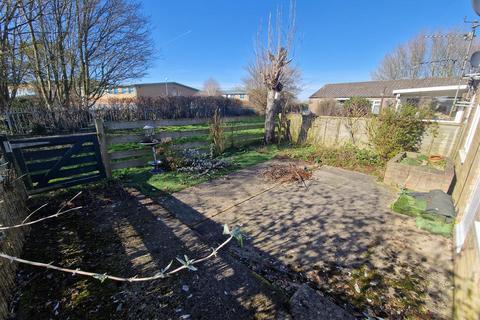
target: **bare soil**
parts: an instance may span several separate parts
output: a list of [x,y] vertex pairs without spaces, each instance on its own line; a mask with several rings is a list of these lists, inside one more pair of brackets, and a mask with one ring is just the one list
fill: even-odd
[[[20,265],[16,281],[17,287],[11,307],[11,319],[251,319],[271,319],[280,317],[285,314],[285,297],[266,282],[262,281],[241,263],[223,254],[199,266],[198,272],[182,272],[169,278],[140,284],[120,283],[107,280],[103,283],[98,280],[25,265]],[[159,205],[132,189],[125,189],[117,185],[110,185],[102,188],[88,189],[74,202],[74,206],[83,205],[84,209],[66,216],[35,225],[24,248],[23,258],[73,268],[128,277],[136,275],[143,276],[153,275],[177,256],[182,257],[185,253],[190,258],[203,257],[211,251],[194,232],[174,218]],[[50,205],[37,216],[49,214],[60,205],[60,199],[67,199],[67,194],[49,200]],[[221,238],[222,229],[219,225],[217,231]],[[44,203],[42,198],[37,204]]]

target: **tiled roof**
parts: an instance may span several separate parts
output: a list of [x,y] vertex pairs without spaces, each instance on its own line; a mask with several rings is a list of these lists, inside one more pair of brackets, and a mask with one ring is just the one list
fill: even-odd
[[[366,97],[394,97],[393,90],[416,88],[442,86],[459,85],[459,78],[427,78],[425,79],[388,80],[345,83],[327,84],[313,94],[310,98],[346,98],[355,96]],[[466,84],[466,80],[462,80],[462,84]]]

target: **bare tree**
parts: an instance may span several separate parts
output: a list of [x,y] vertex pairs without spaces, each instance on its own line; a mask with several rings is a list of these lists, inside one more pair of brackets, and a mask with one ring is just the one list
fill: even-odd
[[271,14],[268,21],[267,36],[262,40],[262,32],[258,33],[254,64],[249,67],[249,72],[251,77],[252,85],[257,87],[259,95],[263,86],[266,90],[265,119],[265,131],[264,142],[268,144],[275,142],[275,119],[279,111],[277,103],[287,83],[287,79],[291,78],[293,68],[289,68],[292,61],[292,46],[295,34],[295,5],[292,1],[290,8],[288,23],[284,24],[281,11],[279,8],[273,22]]
[[[245,89],[249,98],[249,103],[259,114],[265,114],[267,103],[268,90],[264,82],[257,63],[253,63],[247,66],[248,77],[243,80]],[[279,104],[284,104],[287,100],[292,102],[296,100],[297,96],[300,91],[301,73],[299,69],[293,66],[289,65],[285,71],[283,76],[284,80],[284,86],[279,98]]]
[[24,79],[26,71],[25,64],[25,55],[26,49],[24,41],[25,23],[21,18],[18,1],[14,0],[2,0],[0,3],[0,112],[8,108],[15,97],[18,89]]
[[127,0],[33,0],[26,3],[21,1],[21,13],[28,26],[28,42],[29,46],[28,63],[37,90],[48,107],[78,105],[85,107],[93,105],[109,86],[114,86],[125,81],[142,77],[146,71],[153,53],[151,39],[148,32],[148,20],[141,14],[139,3]]
[[81,97],[84,105],[94,103],[104,92],[107,87],[117,85],[126,81],[143,77],[148,69],[153,55],[153,44],[150,34],[148,19],[141,12],[141,4],[131,0],[76,0],[77,10],[77,27],[81,41],[79,41],[79,61],[78,82],[76,86],[76,94]]
[[208,96],[217,96],[221,95],[221,91],[219,83],[214,79],[213,78],[209,78],[204,82],[203,87],[202,94]]
[[[447,32],[438,31],[427,37],[423,32],[417,35],[406,43],[399,46],[390,53],[386,54],[376,71],[372,72],[372,78],[379,80],[408,79],[412,79],[436,77],[451,77],[460,76],[462,72],[462,62],[468,51],[468,43],[466,35],[456,30],[452,30]],[[479,48],[479,43],[475,42],[473,46]]]

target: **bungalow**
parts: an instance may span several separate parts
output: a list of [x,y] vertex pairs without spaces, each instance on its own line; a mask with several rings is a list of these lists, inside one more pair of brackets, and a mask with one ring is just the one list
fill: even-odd
[[417,103],[422,99],[427,99],[428,103],[434,103],[436,110],[446,115],[450,113],[451,106],[458,89],[460,96],[466,93],[468,89],[466,80],[459,81],[458,79],[450,78],[428,78],[426,79],[411,79],[395,80],[373,81],[329,84],[325,85],[309,97],[309,108],[312,112],[321,114],[321,105],[326,101],[334,101],[339,105],[354,96],[363,97],[371,101],[373,113],[379,113],[382,108],[392,106],[396,106],[400,103],[404,102]]

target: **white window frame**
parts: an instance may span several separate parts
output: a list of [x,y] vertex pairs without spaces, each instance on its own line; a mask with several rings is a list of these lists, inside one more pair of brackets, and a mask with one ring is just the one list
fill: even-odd
[[473,116],[472,122],[470,127],[463,147],[459,152],[461,162],[464,163],[465,160],[473,141],[475,134],[476,130],[480,123],[480,105],[477,105],[476,108],[475,112]]
[[[371,112],[374,113],[375,107],[376,106],[378,106],[379,114],[381,109],[381,104],[382,100],[380,99],[372,99],[370,100],[371,102]],[[377,114],[376,112],[375,114]]]

